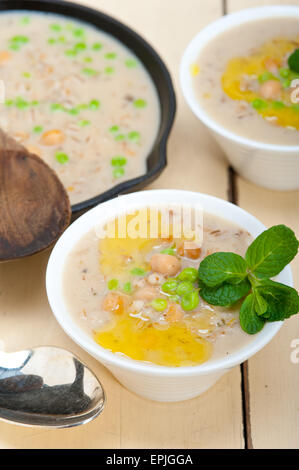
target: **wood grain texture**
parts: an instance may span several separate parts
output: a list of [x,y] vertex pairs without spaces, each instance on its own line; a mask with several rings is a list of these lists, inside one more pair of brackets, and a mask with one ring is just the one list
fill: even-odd
[[[108,401],[103,413],[98,419],[82,427],[59,431],[21,428],[0,422],[0,448],[224,448],[244,448],[242,417],[241,380],[239,368],[235,368],[220,379],[218,383],[202,396],[186,402],[166,404],[150,402],[135,395],[123,388],[101,364],[84,352],[66,336],[53,317],[46,299],[44,279],[48,253],[43,253],[29,259],[0,265],[0,338],[8,351],[43,344],[51,344],[67,348],[83,359],[95,372],[101,380],[108,395]],[[155,48],[166,62],[173,77],[178,99],[178,110],[175,124],[168,144],[168,167],[149,188],[177,188],[205,192],[226,199],[228,190],[227,163],[218,147],[184,102],[178,80],[178,72],[181,56],[188,42],[202,27],[222,15],[222,0],[152,0],[148,1],[132,0],[91,0],[80,2],[100,9],[116,17],[142,34]]]
[[66,191],[54,171],[41,159],[37,156],[28,152],[23,146],[7,135],[0,128],[0,262],[28,256],[41,251],[48,247],[56,241],[69,224],[71,215],[70,202]]
[[[299,364],[291,363],[291,341],[299,338],[299,319],[297,315],[286,322],[276,337],[261,351],[248,361],[249,400],[252,444],[254,448],[299,448]],[[237,186],[239,205],[246,210],[252,213],[267,226],[283,223],[291,227],[299,239],[299,191],[278,192],[257,187],[241,178],[237,178]],[[227,10],[231,12],[255,6],[270,5],[295,5],[299,7],[299,0],[227,0]],[[299,257],[291,264],[294,278],[294,286],[299,290]]]

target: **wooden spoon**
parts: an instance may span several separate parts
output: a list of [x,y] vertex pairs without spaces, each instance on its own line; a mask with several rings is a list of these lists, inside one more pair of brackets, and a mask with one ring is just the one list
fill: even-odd
[[67,193],[54,171],[42,160],[37,156],[28,152],[24,147],[0,129],[0,262],[24,257],[42,251],[56,241],[70,223],[71,209]]

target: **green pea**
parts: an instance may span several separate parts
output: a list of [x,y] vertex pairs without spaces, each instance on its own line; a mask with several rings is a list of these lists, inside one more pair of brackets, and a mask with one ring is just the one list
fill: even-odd
[[286,106],[283,102],[279,101],[274,101],[272,104],[273,108],[276,109],[282,109],[286,107]]
[[77,108],[78,110],[87,109],[89,108],[89,105],[87,104],[79,104],[81,105],[77,105]]
[[82,120],[79,122],[79,126],[82,127],[84,127],[89,125],[92,123],[88,120]]
[[136,131],[131,131],[128,135],[129,140],[136,142],[138,142],[140,138],[140,133]]
[[90,68],[84,68],[80,71],[83,73],[89,76],[92,76],[96,74],[98,72],[94,69]]
[[126,293],[128,293],[128,294],[132,292],[132,286],[131,282],[126,282],[123,287],[123,291]]
[[155,310],[160,312],[164,311],[167,307],[167,300],[163,298],[155,298],[150,304]]
[[113,170],[113,177],[115,178],[119,178],[123,176],[124,176],[125,172],[125,170],[121,167],[119,168],[115,168],[117,169]]
[[134,59],[130,58],[125,61],[125,65],[129,68],[133,68],[137,66],[137,61]]
[[82,37],[84,34],[84,29],[82,28],[77,28],[73,30],[73,35],[76,37]]
[[100,102],[99,101],[94,99],[95,100],[91,100],[89,104],[89,109],[95,110],[99,108],[100,104]]
[[194,291],[191,292],[184,295],[183,296],[181,299],[181,306],[185,311],[189,311],[194,309],[198,306],[199,302],[199,296],[198,292],[194,290]]
[[107,286],[108,284],[108,288],[109,290],[113,290],[117,289],[118,285],[118,280],[116,279],[111,279],[110,281],[109,279]]
[[104,57],[107,59],[112,59],[116,58],[117,54],[113,52],[108,52],[110,53],[106,53]]
[[33,130],[34,133],[39,133],[43,131],[43,126],[38,125],[34,127]]
[[19,44],[18,44],[13,43],[9,45],[9,47],[11,50],[18,51],[20,48]]
[[62,105],[58,103],[52,103],[51,106],[51,110],[56,111],[63,111],[64,109]]
[[253,108],[259,110],[263,109],[267,107],[267,102],[259,98],[257,98],[253,100],[252,103],[251,102]]
[[119,128],[119,126],[115,125],[114,125],[110,127],[109,131],[112,133],[118,132]]
[[125,135],[123,134],[119,134],[115,136],[114,139],[116,141],[121,141],[125,139]]
[[59,152],[55,154],[55,157],[57,161],[61,164],[64,164],[68,162],[69,160],[69,159],[68,155],[62,152]]
[[21,18],[20,23],[24,25],[26,25],[30,23],[30,17],[26,17],[28,16]]
[[50,38],[47,40],[48,44],[52,45],[56,43],[56,40],[54,38]]
[[19,35],[18,36],[14,36],[14,37],[10,39],[9,44],[10,49],[14,50],[16,51],[20,49],[20,47],[27,43],[29,40],[29,38],[25,36]]
[[39,105],[39,101],[35,100],[33,100],[30,104],[32,105],[30,106],[35,106]]
[[102,44],[100,43],[95,43],[92,45],[92,49],[96,51],[100,50],[102,48]]
[[136,267],[130,270],[130,272],[131,274],[139,276],[143,276],[147,273],[146,272],[143,268]]
[[288,89],[291,85],[291,79],[289,78],[287,78],[282,81],[282,86],[284,89]]
[[178,281],[175,279],[169,279],[163,283],[161,287],[162,291],[169,294],[175,292],[178,286]]
[[15,102],[15,103],[18,108],[23,110],[28,108],[29,107],[29,103],[27,101],[20,97],[18,97]]
[[51,24],[50,27],[51,30],[55,32],[60,32],[61,30],[61,26],[58,24]]
[[198,273],[196,269],[192,267],[188,267],[188,268],[183,269],[179,275],[177,276],[179,280],[183,281],[187,281],[194,282],[196,281],[198,277]]
[[105,73],[109,75],[113,74],[115,70],[113,67],[106,67],[104,70]]
[[92,58],[88,56],[89,57],[85,57],[83,60],[87,63],[89,63],[93,62],[93,59]]
[[65,36],[60,36],[59,35],[58,40],[60,43],[65,43],[66,41],[66,40]]
[[73,23],[70,22],[66,23],[66,27],[65,25],[66,30],[71,31],[72,31],[74,27]]
[[186,294],[188,294],[192,292],[194,288],[192,283],[189,281],[182,281],[178,286],[175,292],[179,295],[182,296]]
[[79,112],[78,108],[72,108],[68,110],[68,113],[71,115],[77,115]]
[[180,301],[180,297],[177,295],[172,295],[169,297],[169,301],[172,302],[179,303]]
[[134,106],[137,108],[142,108],[146,107],[147,104],[145,100],[141,99],[138,99],[134,101]]
[[29,39],[27,36],[19,35],[17,36],[15,36],[9,40],[13,43],[18,44],[24,44],[28,43]]
[[76,57],[77,53],[77,51],[73,49],[70,49],[65,51],[65,55],[71,58],[72,58]]
[[173,248],[168,248],[161,250],[160,254],[161,253],[166,254],[173,256],[175,256],[175,252]]
[[258,76],[258,81],[261,83],[263,83],[269,80],[274,78],[275,79],[277,78],[275,77],[271,73],[267,71],[262,74]]
[[14,103],[15,102],[11,99],[7,99],[5,102],[5,105],[8,106],[12,106]]
[[112,166],[121,167],[127,164],[127,159],[123,156],[116,156],[111,159],[111,164]]
[[81,42],[76,44],[75,45],[74,47],[76,51],[81,51],[85,50],[87,46],[86,45],[85,43]]
[[287,68],[281,68],[279,71],[279,75],[283,78],[288,78],[290,74],[290,70]]

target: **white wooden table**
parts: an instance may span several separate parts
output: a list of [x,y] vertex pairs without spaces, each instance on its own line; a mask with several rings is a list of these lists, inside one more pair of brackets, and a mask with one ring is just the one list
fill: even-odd
[[[39,345],[53,344],[70,349],[90,365],[101,379],[108,395],[107,407],[99,418],[83,427],[59,430],[24,428],[0,422],[0,449],[13,448],[67,448],[71,449],[82,448],[246,448],[299,448],[299,365],[291,362],[291,341],[299,336],[299,317],[288,320],[272,342],[243,366],[235,368],[221,379],[215,386],[198,398],[181,403],[163,404],[151,402],[134,395],[122,387],[107,370],[69,339],[54,319],[47,301],[45,289],[45,271],[49,252],[29,259],[0,265],[0,344],[8,351]],[[283,223],[293,228],[299,237],[299,191],[280,193],[259,188],[245,181],[229,169],[225,157],[203,127],[193,115],[184,101],[179,87],[178,70],[181,56],[187,44],[198,31],[210,22],[223,15],[243,8],[265,4],[299,4],[299,0],[274,1],[251,0],[80,0],[85,4],[102,10],[116,17],[140,33],[155,47],[167,64],[173,76],[178,102],[177,118],[168,145],[168,167],[149,188],[176,188],[204,192],[231,200],[252,213],[268,226]],[[299,288],[299,258],[292,264],[296,287]]]

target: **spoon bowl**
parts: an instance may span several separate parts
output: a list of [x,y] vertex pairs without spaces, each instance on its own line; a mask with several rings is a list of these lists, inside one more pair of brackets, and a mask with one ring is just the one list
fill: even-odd
[[63,349],[51,346],[43,346],[35,348],[12,353],[0,352],[0,419],[20,425],[60,428],[72,427],[87,423],[95,418],[102,412],[105,401],[105,394],[101,384],[91,370],[71,353]]

